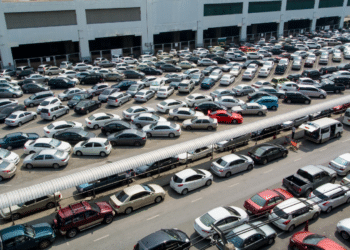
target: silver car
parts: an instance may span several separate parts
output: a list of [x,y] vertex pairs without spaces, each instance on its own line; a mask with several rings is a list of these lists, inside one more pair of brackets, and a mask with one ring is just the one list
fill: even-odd
[[192,119],[200,116],[204,116],[203,112],[197,111],[195,111],[189,108],[183,107],[182,108],[170,109],[169,114],[169,118],[175,120],[175,121],[179,120]]
[[257,103],[246,103],[246,104],[239,106],[232,107],[231,112],[237,113],[243,115],[241,114],[250,115],[259,115],[259,116],[263,115],[267,113],[267,107],[263,105],[261,105]]
[[111,96],[113,93],[118,92],[118,89],[114,88],[107,88],[105,89],[104,89],[102,93],[98,96],[98,100],[102,102],[107,102],[110,95]]
[[236,96],[240,96],[247,95],[251,93],[254,93],[255,91],[256,90],[252,87],[245,84],[241,84],[232,89],[235,92]]
[[107,83],[98,83],[96,84],[91,88],[86,91],[93,96],[95,96],[99,95],[107,88],[109,88],[109,84]]
[[0,111],[1,111],[6,108],[10,107],[14,107],[18,105],[18,101],[13,99],[4,99],[0,100]]
[[56,169],[67,165],[70,158],[69,153],[65,151],[62,151],[54,149],[46,149],[34,154],[29,155],[24,159],[23,164],[26,168],[31,169],[34,167],[52,167]]
[[131,98],[132,98],[130,94],[126,93],[119,92],[115,92],[108,97],[107,104],[111,106],[120,106],[125,103],[131,100]]
[[131,117],[131,123],[136,125],[139,128],[143,127],[150,124],[155,124],[159,122],[164,122],[168,121],[164,118],[154,114],[150,113],[143,113]]
[[11,88],[0,88],[0,98],[8,97],[17,98],[23,96],[23,94],[22,90],[18,90]]
[[46,107],[41,110],[41,118],[45,120],[52,120],[54,121],[59,117],[69,113],[69,109],[70,110],[68,106],[66,106],[59,104],[55,104]]
[[223,106],[228,107],[226,108],[231,108],[236,106],[240,106],[246,103],[244,101],[231,96],[221,96],[223,97],[215,98],[214,102]]
[[234,174],[244,171],[248,170],[252,170],[254,166],[254,162],[249,156],[241,155],[232,154],[222,157],[216,161],[211,164],[211,171],[216,175],[220,177],[229,177]]
[[235,92],[227,89],[218,89],[210,93],[210,95],[213,99],[216,98],[222,97],[225,96],[235,96]]
[[39,74],[32,74],[28,77],[25,78],[27,79],[31,79],[33,80],[37,83],[41,83],[48,82],[49,78],[49,77]]
[[350,218],[347,218],[342,220],[337,223],[337,231],[341,236],[344,240],[349,240],[350,238]]
[[179,159],[179,163],[186,164],[184,163],[189,163],[196,160],[206,157],[210,157],[211,156],[213,152],[212,145],[210,145],[208,146],[202,147],[190,152],[180,154],[174,157],[180,158]]
[[147,125],[142,129],[147,135],[148,138],[151,138],[153,136],[166,137],[174,138],[176,136],[180,136],[181,134],[181,128],[179,124],[177,124],[169,122],[165,121],[167,122],[159,122],[155,124]]
[[133,106],[122,112],[123,118],[127,120],[131,120],[131,117],[137,114],[146,113],[155,113],[155,110],[153,108],[138,106]]
[[37,113],[32,111],[17,111],[13,113],[9,116],[9,117],[5,119],[5,124],[9,126],[17,126],[19,127],[23,125],[23,124],[32,120],[35,120],[37,117]]
[[4,179],[8,179],[15,175],[17,169],[14,163],[6,161],[7,160],[0,160],[0,182]]
[[35,105],[40,105],[41,103],[41,102],[50,97],[54,97],[54,93],[51,91],[45,91],[37,93],[36,93],[32,95],[28,98],[24,100],[24,105],[28,107],[33,107]]
[[218,123],[217,119],[211,118],[207,116],[201,116],[191,119],[185,120],[182,125],[186,130],[197,129],[203,129],[212,130],[217,128],[218,124]]
[[146,102],[150,99],[155,96],[155,91],[149,90],[141,90],[135,94],[134,99],[135,101],[140,102]]
[[83,89],[79,88],[77,88],[73,87],[75,88],[70,88],[66,90],[62,93],[58,94],[58,97],[59,99],[64,101],[72,99],[75,95],[82,94],[88,93],[87,92],[87,91]]
[[292,67],[293,70],[300,70],[301,68],[301,61],[299,60],[293,60]]

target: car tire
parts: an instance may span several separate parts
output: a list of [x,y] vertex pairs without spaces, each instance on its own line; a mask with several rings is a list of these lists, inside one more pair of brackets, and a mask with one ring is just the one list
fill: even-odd
[[108,155],[106,153],[102,151],[102,153],[101,151],[99,155],[102,157],[106,157]]
[[124,212],[126,213],[124,214],[128,214],[132,213],[133,209],[132,207],[127,207],[129,208],[126,208]]
[[208,131],[212,131],[213,129],[213,127],[212,126],[208,126],[207,129]]
[[229,178],[231,176],[231,172],[228,171],[225,175],[225,178]]
[[53,116],[52,119],[54,122],[56,120],[56,116]]
[[55,203],[53,202],[49,202],[46,206],[47,209],[51,209],[55,207]]
[[312,219],[314,220],[318,219],[319,215],[320,215],[319,212],[317,212],[313,215]]
[[94,130],[95,128],[95,130],[99,128],[99,125],[95,124],[93,127]]
[[282,158],[286,158],[287,157],[287,153],[285,151],[282,156]]
[[113,215],[109,214],[110,215],[106,215],[104,218],[104,222],[105,224],[109,224],[113,222]]
[[137,128],[142,128],[141,124],[137,123],[139,124],[135,124]]
[[265,158],[262,162],[263,165],[266,165],[268,162],[269,161]]
[[333,91],[337,94],[341,91],[338,90]]
[[345,240],[349,240],[350,236],[347,232],[343,231],[340,232],[341,237]]
[[249,171],[253,169],[253,165],[251,163],[249,166],[248,164],[247,170]]
[[275,111],[276,109],[277,111],[277,107],[276,106],[272,106],[271,109]]
[[65,97],[64,96],[63,101],[67,101],[67,98]]
[[181,193],[182,195],[186,195],[188,193],[188,189],[186,188],[184,189],[183,189]]
[[66,114],[69,114],[69,108],[66,112]]
[[186,130],[191,130],[193,128],[190,126],[186,126]]
[[13,98],[17,98],[17,95],[15,94],[12,95]]
[[155,203],[160,203],[163,199],[161,196],[157,196],[155,199]]
[[324,95],[320,95],[319,97],[320,99],[324,99],[326,97]]
[[37,116],[35,114],[33,117],[33,120],[37,119]]
[[26,168],[28,169],[32,169],[33,167],[33,165],[31,164],[26,164]]
[[305,197],[309,197],[309,196],[312,191],[312,189],[308,189],[305,193]]
[[60,168],[59,164],[56,163],[52,165],[54,169],[59,169]]
[[84,154],[80,151],[77,151],[76,154],[78,156],[82,156]]
[[262,110],[261,112],[260,110],[257,114],[259,115],[257,116],[262,116],[263,114]]
[[205,184],[206,186],[210,186],[212,184],[212,180],[210,179],[208,180],[207,180]]
[[336,180],[336,177],[335,177],[331,179],[330,182],[330,183],[334,184]]
[[29,154],[35,154],[37,152],[33,151],[30,151]]
[[328,209],[324,212],[329,213],[332,211],[332,206],[328,207]]
[[306,99],[305,104],[310,104],[310,102],[311,101],[307,100]]
[[291,104],[291,100],[287,100],[287,103],[290,104]]
[[288,230],[286,231],[291,232],[295,229],[295,225],[291,225],[288,229]]
[[45,240],[41,242],[40,242],[38,247],[42,250],[43,249],[45,249],[49,247],[51,243],[49,240]]
[[18,127],[21,127],[22,125],[22,123],[20,121],[18,124]]
[[339,132],[336,134],[336,138],[339,138],[340,137],[340,133]]
[[173,119],[174,121],[178,121],[179,119],[176,115]]
[[78,229],[74,228],[70,229],[67,233],[67,237],[69,238],[73,238],[77,235],[78,231]]
[[174,133],[170,133],[169,136],[169,138],[174,138],[175,136],[175,134]]
[[236,124],[238,123],[236,119],[233,119],[231,122],[231,123]]

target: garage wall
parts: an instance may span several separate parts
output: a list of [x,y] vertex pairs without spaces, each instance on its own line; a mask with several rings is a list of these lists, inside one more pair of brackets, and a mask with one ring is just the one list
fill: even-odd
[[141,21],[141,11],[139,7],[134,7],[136,8],[123,8],[101,9],[88,9],[86,10],[86,14],[87,24],[109,23],[122,22],[137,21]]

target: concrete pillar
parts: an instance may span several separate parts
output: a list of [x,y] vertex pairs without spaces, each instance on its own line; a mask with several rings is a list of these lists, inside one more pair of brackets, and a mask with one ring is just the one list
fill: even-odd
[[342,13],[340,17],[339,24],[339,29],[343,28],[345,16],[347,16],[346,9],[347,11],[347,5],[348,1],[346,0],[344,0],[343,5]]
[[313,17],[311,24],[311,30],[313,33],[316,29],[316,27],[317,17]]
[[[5,18],[3,10],[2,11],[0,7],[0,50],[1,60],[4,68],[14,68],[14,64],[10,43],[8,40],[7,30]],[[1,6],[1,2],[0,4]]]
[[[153,38],[155,33],[153,29],[154,25],[153,24],[152,6],[150,6],[154,3],[151,1],[146,1],[144,2],[146,3],[141,5],[141,20],[143,20],[143,27],[141,37],[142,35],[141,39],[142,51],[154,51],[154,43]],[[145,11],[142,10],[144,9]]]
[[244,24],[241,26],[240,33],[240,41],[246,41],[247,39],[247,26],[248,25]]
[[85,9],[77,7],[79,6],[79,4],[84,0],[79,0],[75,1],[76,6],[77,4],[76,12],[78,28],[77,32],[78,34],[78,39],[79,43],[80,53],[81,60],[91,60],[91,57],[89,45],[89,37],[87,23]]
[[246,41],[247,39],[247,26],[248,26],[246,17],[250,16],[248,15],[249,1],[243,1],[243,6],[242,13],[244,17],[243,16],[241,25],[240,34],[240,41]]
[[278,32],[278,37],[276,37],[277,40],[279,36],[283,36],[284,34],[284,21],[281,20],[279,24],[278,25],[278,30],[277,34]]
[[196,34],[196,43],[198,47],[203,46],[203,30],[202,28],[198,26],[198,28]]
[[316,30],[316,26],[317,20],[319,17],[317,17],[317,13],[319,5],[319,1],[321,0],[315,0],[314,12],[313,13],[311,25],[311,32],[312,32]]

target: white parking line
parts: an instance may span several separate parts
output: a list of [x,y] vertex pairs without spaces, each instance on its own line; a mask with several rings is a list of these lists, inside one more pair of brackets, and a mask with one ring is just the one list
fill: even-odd
[[264,174],[268,173],[274,170],[272,169],[269,170],[264,172]]
[[0,184],[0,186],[9,186],[9,187],[13,185]]
[[346,142],[350,140],[350,137],[349,139],[343,141],[341,142]]
[[202,199],[202,197],[197,199],[196,199],[192,201],[192,203],[198,201]]
[[303,158],[299,158],[295,160],[293,161],[295,162],[301,160]]
[[236,183],[234,184],[229,186],[229,187],[233,187],[239,184],[240,183]]
[[102,237],[95,240],[94,241],[94,242],[98,241],[107,237],[109,237],[109,235],[106,235]]
[[152,217],[147,219],[148,220],[146,221],[151,220],[159,216],[159,215],[159,214]]
[[328,148],[324,148],[320,150],[318,150],[322,152],[323,151],[327,149]]
[[69,243],[67,242],[66,243],[69,247]]

